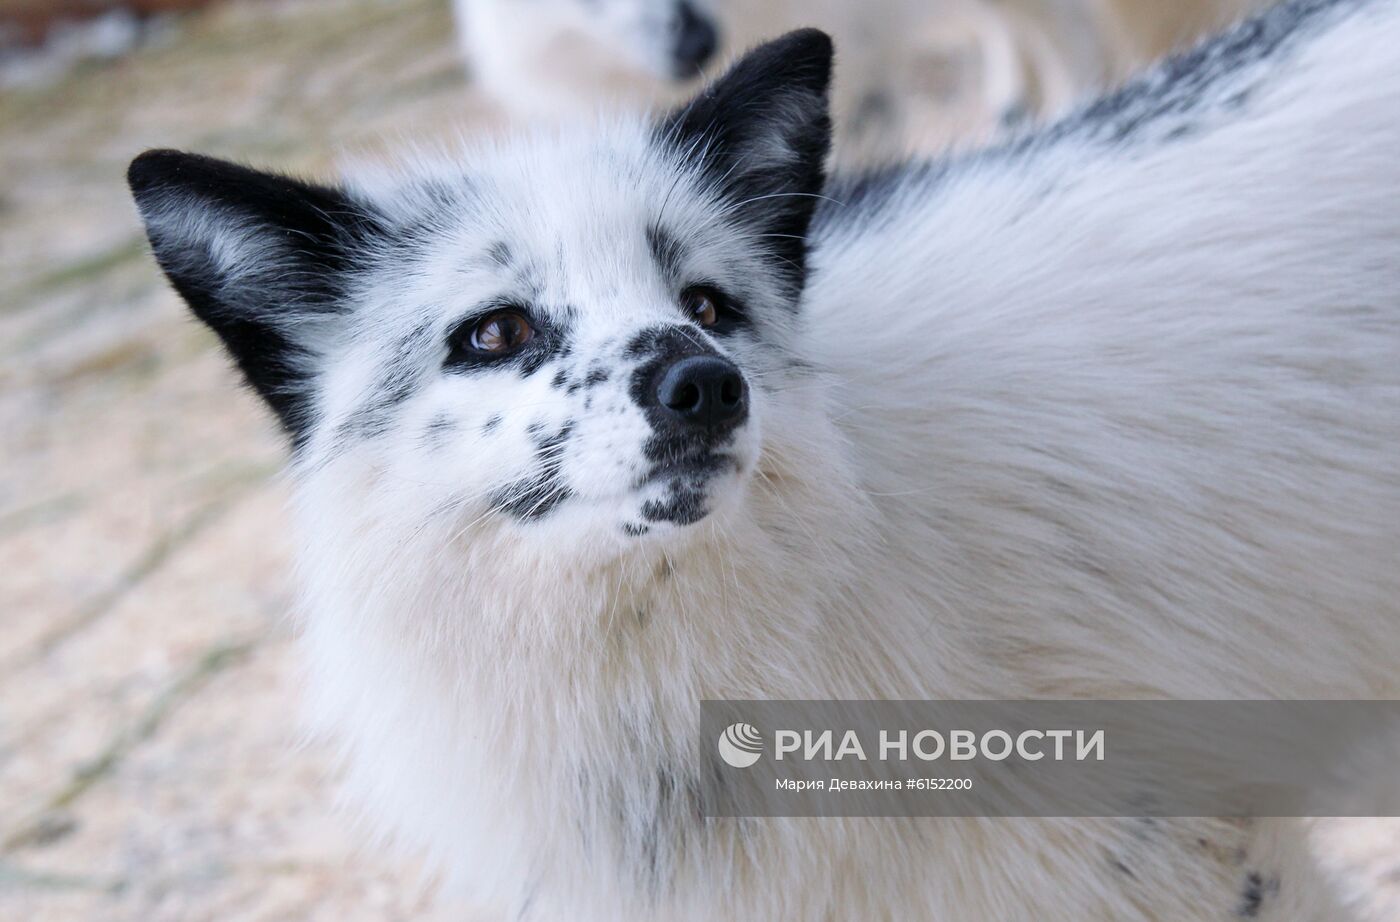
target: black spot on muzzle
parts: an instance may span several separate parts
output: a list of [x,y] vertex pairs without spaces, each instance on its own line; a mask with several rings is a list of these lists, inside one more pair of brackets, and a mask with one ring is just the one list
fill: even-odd
[[574,493],[566,486],[562,473],[563,453],[575,423],[571,420],[554,433],[545,435],[541,427],[533,426],[528,428],[535,445],[535,470],[533,474],[496,492],[491,498],[491,504],[500,511],[522,521],[538,520],[546,517]]

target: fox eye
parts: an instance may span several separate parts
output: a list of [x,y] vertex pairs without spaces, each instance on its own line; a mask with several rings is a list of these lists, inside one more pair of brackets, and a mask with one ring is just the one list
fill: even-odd
[[472,349],[478,352],[494,355],[506,355],[519,349],[533,338],[534,329],[527,318],[520,311],[502,310],[485,316],[470,330],[469,343]]
[[719,308],[716,296],[707,289],[699,287],[691,287],[682,292],[681,299],[681,306],[687,315],[704,327],[712,327],[719,321]]

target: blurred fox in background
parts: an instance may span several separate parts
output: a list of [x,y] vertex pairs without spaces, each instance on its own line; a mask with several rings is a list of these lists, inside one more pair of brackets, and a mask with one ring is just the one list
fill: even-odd
[[940,149],[956,143],[982,141],[1005,128],[1060,114],[1088,92],[1111,85],[1157,57],[1266,4],[1265,0],[859,0],[454,0],[461,47],[474,80],[511,116],[552,120],[598,108],[637,108],[677,102],[694,88],[697,78],[757,42],[796,27],[817,26],[834,35],[842,52],[833,89],[839,153]]

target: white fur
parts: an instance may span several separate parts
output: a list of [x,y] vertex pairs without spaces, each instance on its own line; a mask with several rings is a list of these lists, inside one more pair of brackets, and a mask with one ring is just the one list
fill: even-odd
[[[786,820],[693,822],[667,814],[655,767],[689,759],[699,698],[1366,697],[1394,695],[1400,643],[1400,122],[1400,3],[1376,1],[1297,45],[1218,83],[1209,100],[1119,143],[1088,126],[933,174],[913,173],[880,216],[835,210],[820,220],[801,315],[787,318],[704,191],[633,127],[472,152],[462,209],[443,209],[421,192],[423,176],[453,183],[452,165],[422,166],[372,192],[386,211],[439,216],[426,255],[370,289],[323,372],[319,424],[295,469],[306,613],[303,636],[316,724],[342,745],[351,795],[380,829],[441,865],[458,891],[485,909],[537,919],[1222,920],[1237,913],[1248,872],[1279,880],[1257,917],[1302,922],[1345,917],[1310,860],[1298,822],[1072,820]],[[596,392],[594,411],[532,379],[438,376],[424,358],[421,387],[393,409],[387,436],[337,443],[336,430],[375,391],[383,344],[425,323],[429,354],[462,307],[500,281],[473,256],[496,237],[533,246],[545,303],[579,308],[577,363],[620,367],[619,343],[673,310],[640,234],[664,198],[699,261],[755,277],[764,337],[724,346],[754,384],[753,420],[741,438],[739,473],[714,485],[715,507],[704,521],[629,540],[619,530],[645,497],[626,491],[644,429],[617,380]],[[484,511],[480,497],[530,464],[525,425],[581,419],[563,473],[578,496],[545,522],[519,524]],[[430,449],[421,434],[442,413],[460,435]],[[476,433],[496,413],[506,419],[490,438]]]

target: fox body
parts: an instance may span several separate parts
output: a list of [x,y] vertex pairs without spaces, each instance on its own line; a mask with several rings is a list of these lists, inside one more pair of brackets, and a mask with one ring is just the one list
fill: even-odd
[[430,857],[477,906],[527,919],[1339,920],[1347,913],[1310,858],[1301,822],[1280,820],[703,820],[692,797],[701,698],[1384,697],[1394,693],[1400,605],[1400,139],[1400,4],[1388,0],[1291,0],[1042,131],[974,155],[827,177],[829,40],[798,31],[752,52],[687,105],[663,118],[518,139],[326,188],[183,153],[149,152],[129,174],[158,262],[289,433],[303,596],[301,629],[313,721],[341,747],[350,791],[380,830]]

